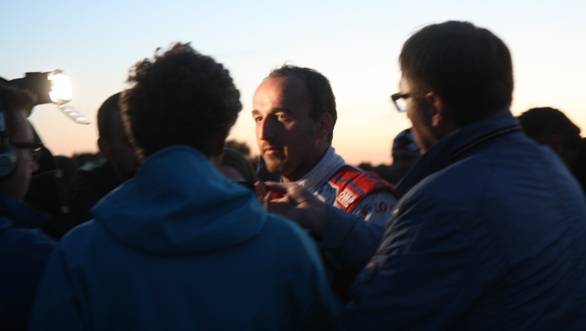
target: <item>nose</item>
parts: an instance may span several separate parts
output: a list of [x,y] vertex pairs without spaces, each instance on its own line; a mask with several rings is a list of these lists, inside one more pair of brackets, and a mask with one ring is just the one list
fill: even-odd
[[277,126],[278,124],[270,117],[266,117],[268,118],[263,119],[258,128],[257,129],[257,134],[259,139],[261,140],[270,141],[274,139],[276,135]]

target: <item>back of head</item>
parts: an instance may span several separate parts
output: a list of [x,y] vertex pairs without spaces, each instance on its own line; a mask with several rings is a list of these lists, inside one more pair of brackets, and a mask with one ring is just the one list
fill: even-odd
[[121,103],[126,125],[132,142],[140,156],[147,156],[166,147],[174,145],[187,145],[195,148],[207,156],[219,155],[223,149],[224,141],[235,121],[241,108],[240,95],[227,69],[212,58],[196,51],[188,44],[177,43],[164,53],[157,52],[153,60],[147,59],[138,62],[132,69],[128,79],[132,86],[123,93]]
[[[309,116],[314,120],[318,120],[323,113],[327,113],[331,115],[334,125],[337,119],[337,114],[335,97],[328,79],[323,75],[314,69],[289,65],[284,65],[272,71],[268,77],[274,78],[277,77],[294,77],[300,79],[305,85],[311,105],[311,110]],[[333,132],[329,140],[331,141],[333,137]]]
[[446,107],[446,111],[457,125],[462,126],[490,115],[500,110],[508,108],[512,102],[513,80],[512,60],[508,49],[502,40],[486,29],[477,27],[468,22],[448,21],[443,23],[428,25],[417,32],[406,41],[400,55],[400,66],[404,76],[417,88],[417,92],[424,93],[432,91],[443,98]]
[[222,158],[220,162],[220,166],[224,168],[230,168],[235,170],[238,174],[240,178],[239,180],[243,181],[251,185],[257,181],[257,177],[252,165],[246,158],[243,154],[237,151],[232,149],[226,148],[223,153]]
[[98,131],[100,138],[109,141],[112,135],[113,125],[114,116],[119,116],[120,110],[120,93],[115,93],[117,94],[112,95],[102,103],[98,110],[97,117],[97,121]]
[[392,152],[391,152],[393,160],[402,159],[407,159],[418,158],[420,154],[420,150],[416,143],[411,128],[402,131],[394,138],[392,146]]
[[116,93],[108,98],[100,107],[97,115],[99,136],[98,143],[100,155],[110,162],[119,179],[127,179],[133,176],[136,171],[138,164],[135,153],[131,145],[127,134],[123,124],[120,106],[120,93]]
[[583,147],[582,139],[580,135],[580,129],[564,114],[557,109],[549,107],[543,107],[539,108],[533,108],[523,113],[519,117],[519,121],[523,129],[528,136],[541,144],[548,145],[564,162],[575,175],[580,171],[578,161],[579,155],[582,153]]
[[532,108],[523,113],[519,116],[519,120],[522,127],[526,134],[533,139],[539,141],[553,135],[568,137],[569,139],[576,140],[580,140],[580,130],[564,113],[557,109],[549,107],[540,107],[536,108]]

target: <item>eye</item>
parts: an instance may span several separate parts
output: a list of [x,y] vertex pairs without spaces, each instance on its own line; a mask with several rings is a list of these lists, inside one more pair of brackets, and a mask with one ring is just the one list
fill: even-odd
[[278,121],[283,122],[288,122],[292,120],[291,116],[289,114],[282,112],[280,112],[276,114],[275,115]]
[[258,115],[253,115],[253,119],[255,123],[260,123],[262,120],[263,119],[262,116]]

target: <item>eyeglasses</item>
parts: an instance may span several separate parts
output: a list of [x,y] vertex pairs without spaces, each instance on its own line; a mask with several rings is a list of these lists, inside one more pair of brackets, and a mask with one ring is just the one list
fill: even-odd
[[406,101],[406,99],[410,98],[412,94],[408,93],[404,93],[398,92],[400,93],[395,93],[391,95],[391,99],[398,112],[405,112],[407,108]]
[[40,158],[42,153],[43,145],[44,144],[33,142],[11,142],[10,145],[11,145],[15,148],[20,149],[26,149],[31,151],[31,154],[34,161],[38,161]]

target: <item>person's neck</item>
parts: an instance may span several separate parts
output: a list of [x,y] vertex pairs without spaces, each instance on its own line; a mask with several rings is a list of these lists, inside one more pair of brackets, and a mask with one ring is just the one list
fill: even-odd
[[331,145],[326,145],[318,150],[313,157],[309,158],[307,162],[302,163],[297,169],[290,174],[282,174],[282,178],[284,182],[291,182],[296,181],[302,178],[316,166],[321,160],[327,152],[330,146]]

